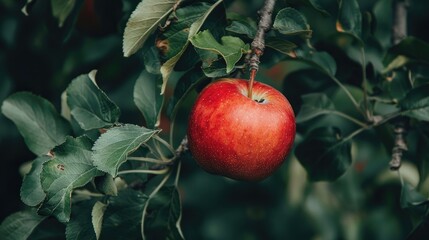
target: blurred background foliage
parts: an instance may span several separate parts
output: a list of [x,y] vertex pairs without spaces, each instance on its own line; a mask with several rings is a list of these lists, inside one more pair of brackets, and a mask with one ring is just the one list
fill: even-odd
[[[183,208],[182,229],[187,239],[366,239],[388,240],[404,239],[417,225],[423,215],[416,209],[404,204],[404,199],[412,198],[412,188],[404,190],[398,174],[388,169],[393,141],[392,126],[388,124],[360,134],[352,143],[352,167],[335,182],[309,182],[305,171],[293,154],[273,176],[259,183],[238,182],[206,173],[196,165],[189,154],[183,160],[183,169],[180,183]],[[21,10],[26,1],[0,0],[0,101],[16,91],[29,91],[48,99],[59,109],[62,93],[72,78],[98,68],[98,84],[121,109],[121,122],[140,124],[144,122],[133,103],[132,94],[134,84],[144,65],[142,53],[124,59],[122,51],[122,36],[126,21],[139,0],[95,0],[95,7],[99,17],[95,20],[86,19],[83,15],[78,21],[78,13],[71,14],[62,27],[58,27],[58,21],[52,16],[49,1],[36,1],[29,10],[29,15],[25,16]],[[310,41],[317,50],[328,52],[336,62],[337,75],[356,97],[362,97],[360,87],[362,76],[359,50],[348,37],[337,32],[335,25],[338,14],[338,2],[334,0],[304,1],[300,0],[289,0],[288,4],[304,14],[313,32]],[[268,49],[262,59],[262,67],[257,78],[278,88],[288,97],[297,113],[302,103],[301,95],[324,91],[340,110],[359,119],[345,94],[329,79],[318,71],[300,62],[294,61]],[[2,203],[0,210],[0,220],[23,207],[19,195],[21,182],[20,167],[35,157],[27,148],[14,125],[0,114],[0,147],[3,154],[0,173]],[[391,41],[392,0],[359,0],[360,7],[364,17],[371,17],[371,23],[365,30],[373,32],[366,42],[366,54],[371,66],[366,69],[370,83],[377,81],[375,72],[383,70],[383,57]],[[418,176],[427,176],[425,165],[421,166],[413,159],[428,159],[429,141],[419,138],[421,132],[428,136],[429,129],[427,123],[422,123],[409,132],[409,152],[401,169],[402,180],[414,187],[423,181]],[[429,34],[427,30],[429,2],[422,0],[412,0],[409,8],[408,23],[408,34],[429,43]],[[351,132],[355,125],[335,115],[327,115],[298,125],[297,143],[301,142],[305,133],[318,126],[334,125],[346,132]],[[224,3],[231,10],[257,20],[257,12],[263,1],[229,0]],[[177,143],[185,133],[187,114],[197,92],[188,97],[179,111],[175,133]],[[391,95],[403,96],[407,91],[405,86],[390,84]],[[172,95],[175,81],[181,76],[180,72],[172,77],[166,92],[167,97]],[[161,126],[167,134],[169,126],[168,118],[163,116]],[[419,65],[415,65],[422,77],[422,82],[427,82],[424,68]],[[427,197],[429,191],[427,182],[420,190]],[[383,112],[389,111],[387,106],[379,105],[376,111]],[[315,2],[319,3],[322,13],[310,5]],[[419,236],[427,236],[427,230],[422,230]],[[286,1],[277,1],[281,5]],[[419,226],[424,229],[425,224]]]

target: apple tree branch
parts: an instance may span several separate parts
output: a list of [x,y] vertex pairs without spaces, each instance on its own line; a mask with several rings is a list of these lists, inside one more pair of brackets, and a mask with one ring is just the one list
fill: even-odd
[[272,23],[272,15],[276,0],[265,0],[264,6],[262,8],[259,12],[260,18],[257,31],[253,40],[251,44],[251,51],[246,57],[247,63],[249,67],[250,71],[250,76],[248,88],[248,97],[252,99],[252,92],[253,84],[256,73],[259,69],[260,58],[263,54],[265,47],[265,33],[271,29]]
[[[394,127],[394,134],[395,136],[394,141],[394,145],[392,151],[392,156],[391,160],[389,164],[391,170],[397,170],[400,168],[402,160],[403,152],[408,150],[408,149],[405,137],[408,129],[407,118],[400,118],[395,122]],[[397,44],[407,36],[407,9],[409,5],[409,0],[393,0],[393,16],[392,39],[392,43]]]

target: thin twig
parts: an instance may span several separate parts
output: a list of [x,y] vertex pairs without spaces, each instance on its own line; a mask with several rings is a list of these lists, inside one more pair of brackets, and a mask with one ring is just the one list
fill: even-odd
[[141,174],[150,174],[161,175],[166,173],[170,170],[169,169],[168,167],[164,167],[163,169],[157,170],[138,169],[132,170],[126,170],[120,171],[117,173],[118,175],[129,174],[134,174],[132,173]]
[[157,164],[150,167],[151,170],[156,170],[163,169],[165,166],[166,165],[170,166],[174,164],[176,160],[182,156],[188,149],[188,142],[187,135],[185,135],[180,144],[174,152],[174,157],[170,158],[168,161],[160,162],[160,164]]
[[[389,164],[391,170],[397,170],[400,168],[403,154],[403,152],[408,150],[407,144],[405,140],[406,135],[408,130],[408,122],[406,118],[401,118],[394,124],[394,133],[395,135],[394,146],[392,150],[392,156],[391,160]],[[407,9],[409,4],[409,0],[395,0],[393,3],[393,16],[392,39],[392,43],[397,44],[407,36]]]
[[148,206],[150,201],[159,191],[165,184],[169,178],[171,174],[171,171],[169,171],[169,173],[164,176],[164,177],[158,185],[151,193],[148,197],[148,198],[142,212],[141,223],[141,235],[143,240],[147,239],[146,238],[144,232],[145,218]]
[[341,112],[337,111],[329,111],[329,113],[342,117],[360,126],[364,128],[368,128],[369,126],[363,122],[362,122],[355,118]]
[[408,151],[408,148],[405,140],[405,136],[407,132],[407,127],[406,129],[405,121],[401,119],[395,124],[394,131],[395,137],[394,146],[392,150],[392,158],[389,164],[391,170],[397,170],[400,168],[403,154],[404,151]]
[[407,36],[407,12],[409,4],[409,0],[394,0],[393,15],[392,39],[393,44],[397,44]]
[[163,160],[151,158],[145,157],[128,157],[127,160],[131,160],[144,162],[153,163],[161,164],[165,164],[171,162],[168,160]]
[[265,0],[263,8],[258,12],[260,16],[260,20],[258,24],[258,28],[254,38],[251,44],[251,53],[245,57],[248,63],[251,75],[248,86],[248,97],[252,99],[252,90],[254,79],[254,77],[259,69],[260,58],[263,54],[265,47],[265,33],[270,30],[272,23],[272,15],[274,7],[276,0]]
[[368,83],[366,73],[366,62],[365,49],[362,45],[361,49],[361,53],[362,69],[362,79],[363,97],[363,101],[364,115],[367,120],[371,120],[372,119],[372,115],[369,110],[368,99],[368,89],[367,91]]
[[161,143],[173,154],[175,151],[170,144],[159,136],[157,135],[154,136],[154,137],[157,141]]
[[347,87],[340,82],[335,76],[331,75],[328,76],[344,91],[344,92],[351,101],[354,106],[357,110],[358,111],[364,114],[361,109],[357,101],[352,94],[347,88]]
[[175,151],[175,158],[178,158],[182,156],[182,154],[184,154],[188,149],[188,140],[187,135],[185,135],[177,149]]

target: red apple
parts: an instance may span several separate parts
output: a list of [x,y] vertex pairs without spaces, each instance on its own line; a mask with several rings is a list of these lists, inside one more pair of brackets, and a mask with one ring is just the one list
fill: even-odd
[[295,119],[293,110],[286,97],[272,87],[256,81],[253,86],[253,98],[248,98],[248,81],[241,79],[221,79],[205,87],[199,95],[191,111],[188,129],[189,148],[196,162],[206,171],[238,180],[259,181],[269,176],[282,164],[293,145],[295,134]]

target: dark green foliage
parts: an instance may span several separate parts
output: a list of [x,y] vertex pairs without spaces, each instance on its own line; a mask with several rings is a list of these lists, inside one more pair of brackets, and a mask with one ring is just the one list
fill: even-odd
[[[275,86],[288,97],[296,114],[297,130],[295,147],[283,165],[274,175],[259,183],[238,182],[204,173],[193,161],[190,152],[176,152],[186,130],[189,111],[199,91],[213,80],[224,77],[248,78],[245,60],[258,27],[258,12],[264,1],[222,0],[157,1],[153,0],[94,1],[97,15],[90,24],[102,24],[95,33],[88,25],[83,28],[79,13],[85,1],[29,1],[20,4],[7,0],[0,3],[0,139],[3,156],[0,194],[4,200],[1,211],[0,238],[9,239],[347,239],[428,239],[429,150],[429,33],[426,29],[428,2],[410,1],[408,20],[409,36],[394,45],[391,38],[393,0],[345,0],[303,0],[277,1],[273,14],[273,28],[266,33],[265,48],[256,80]],[[394,125],[405,120],[407,149],[403,154],[401,171],[391,173],[389,165],[395,140]],[[23,5],[28,17],[20,12]],[[19,197],[26,206],[18,204]]]

